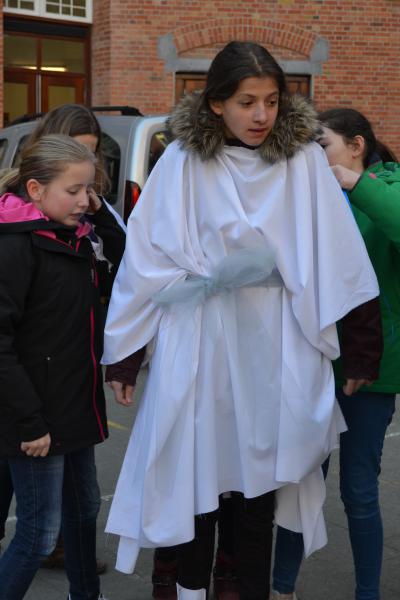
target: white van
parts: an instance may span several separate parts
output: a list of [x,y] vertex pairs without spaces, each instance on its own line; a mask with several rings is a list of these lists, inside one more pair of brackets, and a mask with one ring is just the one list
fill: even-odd
[[[106,199],[126,221],[138,198],[148,176],[158,159],[162,154],[169,142],[165,124],[167,115],[150,116],[112,115],[100,114],[96,115],[102,131],[101,147],[107,170],[111,180],[112,188]],[[25,141],[37,124],[37,119],[30,121],[10,125],[0,130],[0,169],[11,167],[17,164],[18,156]],[[117,111],[122,107],[107,107],[107,110]],[[127,113],[129,107],[123,107]]]

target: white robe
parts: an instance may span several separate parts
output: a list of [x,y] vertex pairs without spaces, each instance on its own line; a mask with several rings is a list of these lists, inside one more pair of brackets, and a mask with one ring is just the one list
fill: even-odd
[[[172,142],[154,169],[129,220],[126,250],[113,288],[105,334],[104,364],[116,362],[151,342],[153,350],[148,378],[120,475],[106,528],[121,537],[116,568],[132,573],[140,547],[167,546],[188,542],[194,537],[194,515],[216,510],[220,493],[235,490],[250,498],[278,489],[276,520],[286,528],[303,531],[306,555],[326,542],[322,511],[325,489],[320,466],[337,442],[337,434],[346,427],[334,397],[334,382],[331,361],[340,355],[335,323],[353,308],[379,295],[378,285],[363,242],[350,209],[318,144],[309,143],[291,159],[268,166],[254,150],[226,146],[216,158],[205,162]],[[201,304],[182,303],[163,308],[154,301],[156,294],[191,276],[210,276],[224,258],[244,248],[271,251],[284,285],[247,287],[212,296]]]

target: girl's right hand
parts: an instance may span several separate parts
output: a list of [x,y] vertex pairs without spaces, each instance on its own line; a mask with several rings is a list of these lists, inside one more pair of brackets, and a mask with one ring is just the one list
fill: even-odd
[[331,168],[332,171],[340,185],[344,189],[350,191],[354,188],[361,176],[361,174],[355,171],[353,171],[341,165],[333,165]]
[[119,403],[125,406],[129,406],[133,404],[133,399],[135,388],[136,387],[131,385],[122,383],[114,380],[107,382],[109,386],[114,392],[115,400]]
[[27,456],[38,457],[43,457],[47,456],[50,448],[51,442],[50,434],[48,432],[46,435],[38,439],[27,442],[22,442],[20,447],[22,452],[24,451]]
[[367,385],[372,385],[373,381],[363,378],[365,379],[347,379],[343,387],[343,391],[345,395],[350,396],[358,391],[360,387]]

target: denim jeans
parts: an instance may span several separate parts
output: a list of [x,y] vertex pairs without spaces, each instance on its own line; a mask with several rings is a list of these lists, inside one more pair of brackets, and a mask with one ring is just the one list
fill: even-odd
[[19,600],[23,598],[31,583],[43,559],[51,553],[55,546],[61,526],[65,550],[65,566],[70,585],[70,600],[97,600],[99,595],[99,579],[96,568],[96,520],[100,505],[100,494],[97,482],[93,447],[60,456],[50,456],[43,458],[35,458],[24,456],[8,458],[17,504],[16,512],[17,520],[15,536],[0,559],[0,600]]
[[0,541],[4,538],[5,534],[5,524],[7,520],[10,505],[13,494],[13,488],[10,470],[6,459],[0,459]]
[[[277,530],[273,571],[273,578],[272,589],[277,591],[282,594],[290,594],[294,592],[298,575],[303,557],[304,550],[303,537],[301,533],[294,532],[278,526]],[[324,478],[326,478],[329,466],[330,457],[323,463],[322,468]]]
[[[341,390],[337,390],[337,397],[349,430],[341,435],[340,444],[340,490],[347,517],[355,570],[356,583],[355,600],[379,600],[379,589],[383,547],[383,533],[379,502],[379,485],[378,480],[385,434],[395,410],[395,394],[368,392],[359,392],[351,396],[345,396]],[[278,527],[273,576],[273,588],[282,593],[291,593],[294,589],[303,554],[303,536]]]

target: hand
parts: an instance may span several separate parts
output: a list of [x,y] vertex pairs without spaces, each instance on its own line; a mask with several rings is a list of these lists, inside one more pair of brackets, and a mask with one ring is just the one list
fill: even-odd
[[365,385],[371,385],[373,381],[366,379],[347,379],[345,384],[343,387],[343,391],[345,395],[349,396],[358,391],[360,387],[361,387]]
[[93,214],[95,213],[101,208],[102,204],[101,200],[100,200],[95,191],[91,188],[88,192],[89,206],[87,212],[89,214]]
[[51,442],[50,434],[47,433],[46,435],[38,439],[27,442],[22,442],[20,447],[22,452],[25,452],[26,456],[39,457],[43,457],[47,456],[50,448]]
[[342,188],[346,190],[352,190],[360,178],[361,174],[355,171],[349,169],[340,165],[335,165],[331,167],[332,171],[339,183]]
[[135,388],[134,386],[116,381],[111,381],[107,383],[114,393],[115,400],[119,403],[125,406],[133,405],[133,399]]

